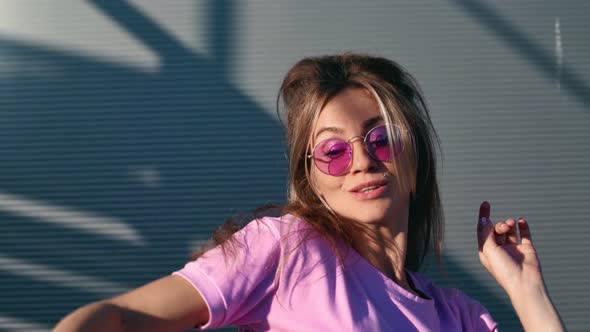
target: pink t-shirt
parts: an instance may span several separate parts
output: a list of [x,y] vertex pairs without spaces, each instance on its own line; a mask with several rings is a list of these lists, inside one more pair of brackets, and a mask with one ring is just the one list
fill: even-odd
[[351,248],[344,257],[344,265],[340,264],[330,244],[315,234],[305,221],[291,215],[278,218],[268,217],[251,222],[235,234],[234,253],[225,256],[218,246],[196,260],[186,264],[184,268],[174,273],[185,278],[199,291],[209,308],[210,320],[201,329],[210,329],[239,324],[242,331],[496,331],[496,324],[487,311],[481,304],[455,289],[437,288],[426,278],[416,273],[409,273],[415,287],[431,299],[426,299],[410,293],[388,278]]

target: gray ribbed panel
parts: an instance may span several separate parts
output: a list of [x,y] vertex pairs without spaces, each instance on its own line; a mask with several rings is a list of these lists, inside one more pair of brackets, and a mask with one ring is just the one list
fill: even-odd
[[[74,307],[144,283],[181,267],[190,253],[228,216],[266,203],[284,201],[286,170],[281,128],[274,114],[274,98],[284,71],[302,56],[347,50],[367,51],[393,58],[415,75],[423,87],[442,141],[444,155],[440,178],[447,221],[445,255],[447,278],[441,276],[432,265],[426,270],[442,284],[456,286],[485,304],[504,331],[518,331],[520,326],[505,295],[477,262],[474,225],[479,202],[490,199],[494,220],[525,215],[531,222],[549,290],[570,331],[590,330],[589,293],[584,278],[590,272],[585,248],[590,225],[584,220],[590,194],[590,92],[590,44],[588,40],[590,3],[583,1],[424,1],[196,1],[163,2],[139,0],[126,4],[82,2],[38,3],[0,1],[0,298],[0,329],[26,331],[47,328]],[[561,50],[556,43],[556,22],[559,22]]]

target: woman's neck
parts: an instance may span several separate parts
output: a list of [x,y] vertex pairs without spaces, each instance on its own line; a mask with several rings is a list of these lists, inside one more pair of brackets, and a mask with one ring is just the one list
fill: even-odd
[[372,265],[389,278],[405,289],[413,293],[417,293],[411,287],[405,272],[404,266],[407,250],[407,236],[408,214],[397,215],[397,220],[392,220],[391,224],[381,224],[361,225],[359,235],[353,238],[353,248]]
[[368,230],[363,228],[363,235],[353,240],[353,247],[358,253],[380,271],[398,284],[402,285],[407,284],[404,269],[404,265],[406,253],[406,243],[407,237],[405,233],[387,234],[390,232],[374,227]]

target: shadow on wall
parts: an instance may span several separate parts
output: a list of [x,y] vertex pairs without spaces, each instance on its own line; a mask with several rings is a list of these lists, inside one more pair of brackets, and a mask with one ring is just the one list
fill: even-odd
[[[96,2],[94,6],[161,57],[161,71],[151,74],[7,38],[0,37],[0,49],[3,61],[20,64],[11,75],[0,80],[0,150],[2,157],[0,176],[0,291],[0,329],[29,330],[48,328],[67,312],[80,305],[110,296],[162,276],[183,266],[193,241],[206,238],[223,219],[236,211],[248,210],[266,202],[282,202],[285,198],[286,163],[282,144],[282,131],[278,122],[227,80],[231,39],[227,32],[232,4],[226,1],[212,2],[211,12],[216,22],[211,28],[215,58],[209,59],[192,52],[134,7],[124,2]],[[475,290],[472,295],[492,296],[457,265],[448,266],[451,277],[457,275]],[[505,303],[497,298],[489,307],[503,307]],[[36,69],[49,70],[47,75]]]
[[[265,202],[284,202],[286,167],[280,124],[227,79],[228,39],[214,43],[218,56],[212,59],[193,53],[138,10],[125,2],[96,2],[95,6],[160,57],[161,70],[152,74],[2,37],[0,43],[3,61],[21,65],[0,81],[0,149],[2,156],[0,179],[0,217],[2,221],[0,242],[0,323],[12,322],[20,327],[50,326],[65,313],[79,305],[105,297],[169,273],[181,267],[187,259],[192,242],[205,239],[227,217],[237,211],[247,211]],[[226,13],[227,2],[213,2],[213,14]],[[223,21],[214,27],[217,37],[227,32]]]
[[546,50],[509,20],[505,18],[492,6],[485,3],[487,1],[453,0],[449,1],[474,19],[481,25],[487,29],[500,40],[522,57],[540,73],[550,80],[557,80],[563,88],[574,97],[577,102],[584,107],[586,111],[590,111],[590,87],[578,73],[566,64],[562,64],[560,59],[555,59],[553,54]]

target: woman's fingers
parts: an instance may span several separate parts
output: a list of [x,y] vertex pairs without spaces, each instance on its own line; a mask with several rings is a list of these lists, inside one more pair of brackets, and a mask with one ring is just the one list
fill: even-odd
[[490,204],[485,200],[480,206],[477,228],[478,242],[478,247],[481,254],[483,252],[484,246],[493,245],[495,244],[493,236],[494,232],[493,224],[489,218],[490,214]]
[[509,229],[509,227],[507,227],[506,222],[501,222],[503,221],[496,223],[494,229],[497,235],[503,235],[507,233]]
[[524,244],[532,244],[531,233],[527,221],[522,217],[517,220],[510,218],[505,221],[499,222],[494,225],[490,217],[491,205],[485,200],[480,206],[477,231],[478,231],[478,246],[481,254],[483,251],[485,246],[494,245],[515,244],[515,245],[519,244],[519,235],[520,237],[520,242]]
[[518,239],[517,226],[517,222],[513,219],[509,219],[506,221],[506,225],[510,228],[509,229],[507,233],[507,242],[513,244],[519,244]]
[[498,245],[504,245],[506,242],[506,233],[508,232],[509,228],[506,224],[505,222],[497,222],[494,228],[495,238]]
[[512,244],[518,244],[518,239],[516,227],[518,225],[514,219],[509,219],[505,221],[497,223],[494,228],[496,239],[499,245],[502,245],[507,243]]
[[527,244],[532,245],[532,239],[530,229],[527,221],[523,218],[519,218],[518,222],[519,232],[520,230],[521,243],[523,244]]

